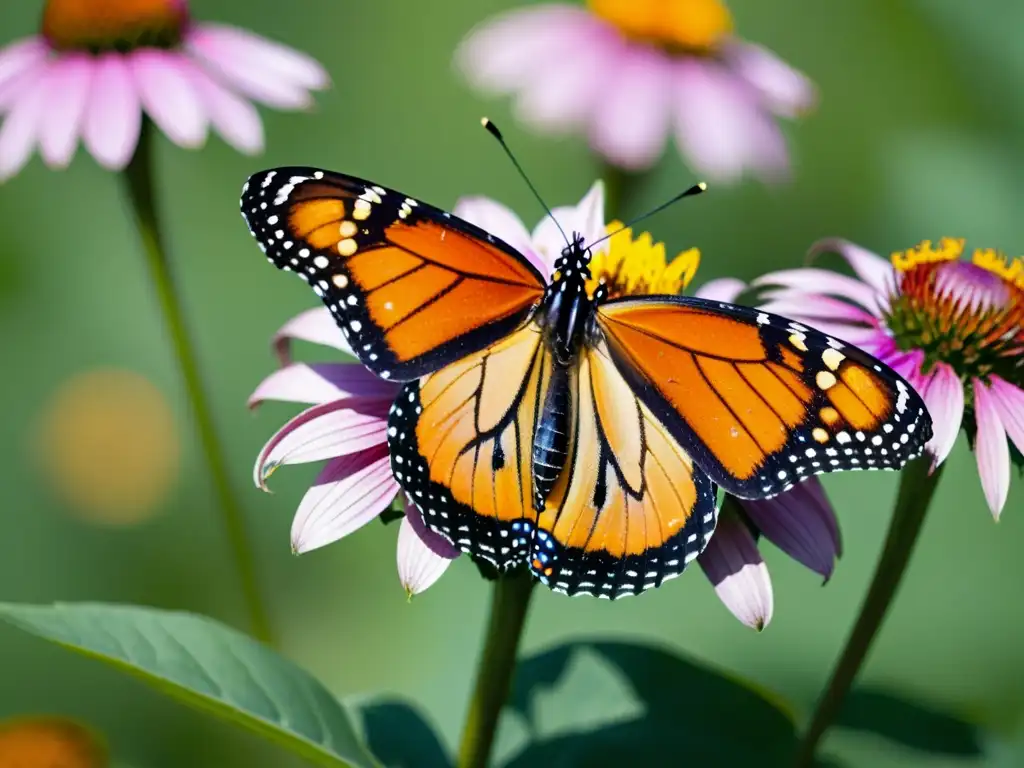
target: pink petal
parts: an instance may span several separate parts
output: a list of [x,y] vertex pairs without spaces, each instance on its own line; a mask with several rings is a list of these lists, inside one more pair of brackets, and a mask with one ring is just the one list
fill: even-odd
[[379,378],[359,363],[307,364],[298,363],[287,366],[271,374],[262,381],[248,400],[248,406],[253,409],[266,400],[272,400],[310,404],[322,404],[348,397],[360,397],[393,400],[400,388],[398,384]]
[[888,355],[876,352],[876,356],[884,361],[912,385],[919,395],[925,398],[930,378],[923,375],[921,371],[924,361],[924,354],[922,350],[913,350],[908,352],[897,351]]
[[[532,234],[533,248],[543,260],[546,268],[542,273],[546,276],[552,273],[554,262],[567,245],[562,230],[568,238],[574,231],[584,236],[584,243],[594,243],[605,235],[606,230],[605,209],[605,193],[603,181],[597,180],[576,206],[559,206],[552,209],[553,218],[546,215],[535,228]],[[603,243],[597,250],[602,251],[607,246]],[[561,226],[561,232],[556,224]]]
[[630,45],[622,50],[601,86],[603,95],[591,125],[590,138],[592,146],[613,164],[629,170],[642,170],[654,163],[660,156],[670,129],[671,106],[670,99],[674,70],[670,60],[660,51],[641,45]]
[[221,136],[233,147],[246,154],[258,154],[263,150],[264,142],[263,126],[255,107],[247,100],[236,95],[221,84],[199,67],[193,67],[188,71],[192,85],[211,122]]
[[760,306],[764,311],[780,314],[788,317],[817,318],[849,323],[858,323],[874,330],[877,326],[877,320],[875,316],[849,302],[823,295],[809,295],[799,290],[781,290],[764,293],[765,300]]
[[751,532],[740,518],[727,510],[723,510],[719,517],[715,533],[697,560],[725,606],[743,623],[760,631],[770,623],[773,612],[773,591],[767,568],[758,550]]
[[1008,495],[1010,479],[1010,458],[1007,438],[996,403],[997,398],[980,379],[975,378],[972,382],[977,430],[974,447],[982,486],[986,500],[995,519],[998,520]]
[[527,258],[546,278],[549,273],[549,267],[533,250],[530,234],[518,216],[508,207],[487,197],[479,196],[465,196],[458,200],[452,212],[456,216],[472,223],[505,242]]
[[157,125],[172,141],[185,148],[197,148],[205,142],[208,122],[208,116],[192,83],[194,64],[181,54],[142,47],[127,57],[144,108]]
[[40,153],[49,166],[56,168],[66,168],[73,157],[88,105],[95,67],[91,56],[80,54],[70,54],[59,57],[51,64],[47,75],[45,103],[43,109],[45,114],[40,127]]
[[426,590],[439,579],[451,564],[452,560],[439,556],[428,547],[413,529],[408,517],[402,519],[399,530],[397,548],[397,567],[400,583],[410,597]]
[[384,399],[352,397],[314,406],[290,420],[269,440],[260,453],[254,468],[254,483],[266,491],[266,481],[276,468],[284,464],[293,464],[324,460],[359,452],[386,443],[387,414],[392,401]]
[[481,89],[497,93],[510,93],[545,75],[552,61],[560,61],[573,50],[573,43],[578,37],[593,34],[594,30],[606,26],[582,8],[558,4],[513,10],[491,19],[471,31],[460,45],[456,53],[456,63],[469,82]]
[[426,526],[423,520],[421,511],[407,494],[404,501],[405,516],[414,532],[423,543],[437,555],[449,560],[457,558],[462,552],[446,539]]
[[746,288],[746,284],[741,280],[733,278],[718,278],[704,284],[693,294],[698,298],[727,303],[734,303]]
[[41,37],[31,37],[12,43],[0,50],[0,110],[7,105],[6,95],[16,93],[19,89],[18,83],[27,76],[33,78],[46,67],[50,51],[49,47]]
[[[275,108],[285,110],[306,109],[312,105],[309,89],[326,87],[327,75],[315,61],[298,52],[282,48],[299,59],[291,61],[276,55],[262,56],[259,46],[253,46],[238,38],[240,30],[232,30],[232,34],[225,34],[226,28],[206,25],[193,30],[185,44],[186,50],[198,61],[228,86],[246,96]],[[264,40],[263,44],[279,47]]]
[[17,173],[27,163],[35,146],[44,115],[45,95],[43,74],[42,82],[32,83],[22,78],[19,93],[14,98],[0,128],[0,181],[4,181]]
[[723,54],[736,73],[759,93],[763,104],[773,112],[781,116],[793,118],[813,108],[816,97],[814,85],[806,76],[791,67],[766,48],[739,40],[733,40],[723,48]]
[[255,64],[263,71],[272,73],[278,79],[308,90],[322,90],[330,87],[330,77],[320,63],[305,53],[255,34],[247,30],[232,26],[206,23],[194,30],[191,35],[193,40],[197,37],[201,38],[203,47],[216,49],[220,57]]
[[954,446],[961,427],[964,409],[964,391],[962,383],[952,367],[944,363],[938,363],[932,370],[923,396],[933,423],[933,437],[925,447],[933,457],[933,466],[938,466],[946,459]]
[[94,64],[93,86],[84,119],[83,136],[85,145],[100,164],[109,170],[120,170],[129,162],[136,148],[140,131],[142,114],[140,101],[129,66],[124,56],[119,53],[107,53],[98,57]]
[[777,285],[814,294],[828,294],[851,300],[870,312],[877,306],[876,293],[871,286],[850,277],[827,270],[815,268],[797,268],[767,273],[753,281],[751,285],[758,286]]
[[795,485],[790,490],[769,499],[741,501],[742,506],[752,521],[768,540],[802,564],[826,578],[830,578],[841,549],[838,521],[819,480],[813,477]]
[[768,181],[784,178],[788,172],[788,155],[782,135],[770,117],[763,112],[756,95],[750,88],[722,65],[711,60],[684,58],[676,62],[675,113],[677,143],[692,167],[710,179],[726,182],[735,181],[748,169]]
[[990,387],[991,401],[1008,436],[1012,440],[1018,451],[1024,454],[1024,390],[1017,387],[996,376],[990,376]]
[[272,345],[282,364],[286,366],[290,361],[290,348],[292,340],[300,340],[335,348],[352,357],[356,357],[330,312],[326,307],[318,307],[306,311],[289,320],[273,337]]
[[846,259],[860,280],[872,287],[877,294],[888,295],[895,287],[895,272],[891,263],[874,253],[849,241],[838,238],[827,238],[819,241],[812,245],[807,256],[812,259],[824,253],[837,253]]
[[294,517],[291,533],[292,549],[297,553],[307,552],[338,540],[375,519],[394,499],[399,487],[392,474],[386,446],[379,446],[330,461],[304,496]]

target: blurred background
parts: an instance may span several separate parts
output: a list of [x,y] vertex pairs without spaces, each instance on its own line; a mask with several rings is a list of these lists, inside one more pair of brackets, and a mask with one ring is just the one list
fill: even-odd
[[[284,651],[343,697],[392,691],[418,703],[450,744],[458,736],[485,620],[489,587],[463,558],[429,591],[408,602],[395,574],[396,527],[375,523],[337,544],[298,558],[289,553],[290,517],[317,467],[291,467],[274,474],[272,496],[251,487],[251,465],[266,438],[296,409],[274,403],[250,414],[245,398],[275,364],[268,344],[273,331],[315,300],[303,284],[269,267],[238,216],[238,191],[248,173],[279,164],[310,164],[368,177],[447,209],[463,194],[485,194],[508,203],[530,224],[539,218],[538,206],[477,120],[486,113],[499,124],[550,205],[576,203],[601,170],[582,140],[534,137],[515,125],[506,102],[483,101],[453,72],[452,50],[474,24],[515,3],[505,0],[349,3],[332,0],[194,0],[195,17],[243,26],[310,53],[325,65],[335,82],[311,114],[264,113],[268,150],[261,158],[245,158],[213,137],[204,151],[188,152],[158,138],[160,203],[174,261],[256,550],[261,586]],[[221,522],[135,233],[123,209],[119,181],[81,151],[67,173],[48,172],[38,160],[0,188],[0,331],[4,340],[0,458],[0,601],[119,601],[195,611],[244,627],[244,613]],[[1023,6],[1010,0],[964,3],[953,0],[730,0],[740,35],[765,44],[817,82],[822,100],[816,112],[787,130],[794,157],[794,181],[777,189],[750,182],[723,188],[651,220],[649,228],[674,253],[696,244],[704,256],[695,284],[723,275],[751,278],[764,271],[801,264],[806,247],[821,236],[843,236],[884,254],[941,235],[969,237],[970,244],[1024,252],[1024,90]],[[1015,478],[1001,523],[992,523],[965,440],[960,438],[908,575],[861,680],[965,716],[1012,740],[1024,717],[1024,557],[1024,485]],[[538,591],[524,639],[526,652],[581,637],[633,638],[676,648],[773,689],[801,713],[809,711],[856,614],[888,522],[897,477],[876,473],[829,477],[824,482],[841,519],[845,553],[829,585],[764,543],[775,591],[775,619],[761,635],[742,626],[724,608],[699,570],[639,599],[613,603]],[[0,717],[34,713],[72,714],[106,733],[115,753],[137,767],[290,765],[287,757],[244,733],[194,714],[114,671],[0,626]],[[1024,765],[1024,753],[1004,748],[991,760],[935,760],[864,737],[830,735],[826,747],[853,765],[959,766]],[[673,149],[625,210],[637,213],[695,180]],[[0,3],[0,45],[36,32],[42,2]],[[313,360],[324,351],[311,348],[297,353]]]

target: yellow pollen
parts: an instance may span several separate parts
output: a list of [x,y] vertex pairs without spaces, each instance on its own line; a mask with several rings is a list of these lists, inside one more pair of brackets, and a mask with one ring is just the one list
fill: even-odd
[[937,247],[933,247],[931,240],[924,240],[918,245],[905,251],[895,252],[891,254],[891,260],[895,268],[902,272],[908,271],[914,267],[923,264],[958,260],[963,252],[966,240],[962,238],[941,238]]
[[187,5],[185,0],[48,0],[44,9],[42,21],[42,32],[51,45],[59,49],[109,50],[143,46],[168,47],[176,45],[187,19]]
[[667,264],[665,246],[661,243],[655,243],[649,233],[643,233],[634,240],[632,229],[621,229],[622,223],[615,221],[606,226],[607,234],[617,233],[608,239],[607,248],[594,254],[590,264],[592,278],[586,286],[590,294],[603,282],[610,296],[661,294],[677,294],[687,287],[695,274],[700,260],[700,252],[695,247],[681,253]]
[[698,53],[707,53],[716,49],[721,41],[733,31],[733,20],[729,11],[721,0],[587,0],[592,12],[616,26],[629,37]]
[[972,263],[1000,277],[1020,289],[1024,289],[1024,258],[1018,257],[1011,260],[1003,253],[994,249],[978,249],[973,252]]

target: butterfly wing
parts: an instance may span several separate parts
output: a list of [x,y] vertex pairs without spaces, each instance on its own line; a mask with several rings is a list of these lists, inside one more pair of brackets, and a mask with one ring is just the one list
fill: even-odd
[[897,469],[920,454],[931,435],[931,423],[923,401],[904,379],[867,353],[800,324],[758,310],[717,302],[685,297],[641,297],[612,301],[598,308],[597,324],[620,371],[645,403],[701,467],[728,492],[745,498],[762,498],[782,492],[801,479],[814,474],[848,469]]
[[525,561],[529,555],[535,520],[532,486],[532,447],[538,419],[552,376],[551,357],[538,326],[530,322],[497,343],[431,375],[403,385],[389,416],[388,441],[394,475],[422,511],[425,524],[463,551],[483,558],[502,570]]
[[243,189],[240,209],[253,235],[275,267],[296,272],[326,304],[361,362],[380,376],[401,381],[411,380],[482,349],[521,325],[545,292],[544,277],[514,248],[467,222],[396,191],[356,178],[311,168],[295,167],[264,171],[251,177]]
[[570,595],[584,593],[612,599],[639,593],[679,574],[703,550],[714,530],[717,518],[715,485],[645,403],[636,396],[616,366],[605,344],[584,348],[572,378],[572,433],[569,459],[536,522],[530,565],[539,579],[553,589]]

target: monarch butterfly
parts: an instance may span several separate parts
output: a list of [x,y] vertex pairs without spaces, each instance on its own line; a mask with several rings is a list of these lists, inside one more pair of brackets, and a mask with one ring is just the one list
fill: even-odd
[[460,549],[504,569],[525,562],[540,581],[556,591],[613,598],[639,593],[677,575],[701,552],[715,529],[717,487],[743,498],[769,497],[814,474],[849,469],[898,468],[920,455],[932,430],[923,401],[899,375],[866,353],[793,321],[743,306],[677,296],[609,297],[603,285],[588,295],[589,245],[574,233],[548,280],[517,250],[467,221],[376,183],[313,168],[287,167],[256,173],[243,187],[241,214],[271,263],[306,280],[328,308],[360,361],[379,376],[403,383],[388,418],[388,442],[394,476],[422,511],[425,523]]

